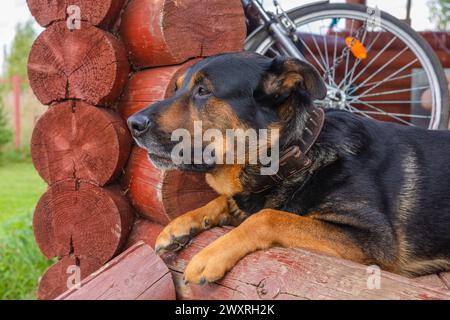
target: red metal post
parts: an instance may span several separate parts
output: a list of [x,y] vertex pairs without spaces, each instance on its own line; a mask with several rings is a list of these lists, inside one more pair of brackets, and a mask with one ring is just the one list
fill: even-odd
[[366,0],[346,0],[347,3],[354,4],[361,4],[366,5]]
[[15,134],[15,147],[17,151],[20,149],[21,143],[21,133],[20,112],[20,76],[18,75],[14,75],[12,79],[14,96],[14,112]]

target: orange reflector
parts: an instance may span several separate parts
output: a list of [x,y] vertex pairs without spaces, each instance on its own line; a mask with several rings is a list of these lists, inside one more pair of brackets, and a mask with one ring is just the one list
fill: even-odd
[[346,40],[346,44],[350,49],[355,58],[362,60],[367,58],[367,54],[366,49],[362,43],[358,40],[355,38],[351,37],[347,37]]

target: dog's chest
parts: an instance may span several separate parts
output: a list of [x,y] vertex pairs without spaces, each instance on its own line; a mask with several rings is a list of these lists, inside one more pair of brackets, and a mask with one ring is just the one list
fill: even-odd
[[243,188],[239,177],[241,171],[241,167],[236,165],[231,166],[225,166],[217,169],[212,173],[207,173],[205,177],[206,177],[206,181],[218,194],[223,195],[227,197],[231,197],[236,194],[242,192]]

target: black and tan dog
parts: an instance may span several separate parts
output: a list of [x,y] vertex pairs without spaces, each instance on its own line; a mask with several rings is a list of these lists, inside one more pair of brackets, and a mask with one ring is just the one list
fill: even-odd
[[[316,71],[308,65],[295,59],[279,58],[272,59],[249,53],[232,53],[207,58],[193,66],[177,81],[177,91],[173,97],[156,103],[129,118],[129,126],[138,144],[148,150],[149,158],[159,167],[206,172],[207,181],[221,196],[203,207],[180,216],[167,226],[157,240],[157,251],[162,252],[176,250],[187,244],[190,238],[203,230],[219,225],[230,224],[239,226],[206,247],[193,258],[185,272],[185,279],[192,283],[212,282],[219,279],[243,257],[256,250],[277,246],[306,248],[366,264],[376,264],[387,270],[406,275],[417,275],[450,269],[450,133],[426,130],[366,119],[344,111],[328,111],[324,114],[312,104],[312,100],[323,98],[326,93],[325,85]],[[215,128],[222,130],[240,128],[245,129],[280,128],[280,174],[268,178],[260,175],[256,165],[191,164],[174,165],[170,156],[174,143],[170,140],[172,130],[183,128],[192,131],[195,120],[202,120],[204,129]]]

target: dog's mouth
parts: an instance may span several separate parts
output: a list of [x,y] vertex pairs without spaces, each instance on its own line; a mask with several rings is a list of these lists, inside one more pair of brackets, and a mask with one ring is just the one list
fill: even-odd
[[204,172],[208,172],[216,166],[214,164],[200,163],[185,163],[175,164],[170,154],[164,153],[159,153],[148,151],[148,157],[151,162],[156,168],[164,170],[180,170],[185,171]]
[[165,154],[150,152],[148,152],[148,157],[152,164],[159,169],[163,169],[165,170],[172,169],[176,169],[176,168],[169,154]]

